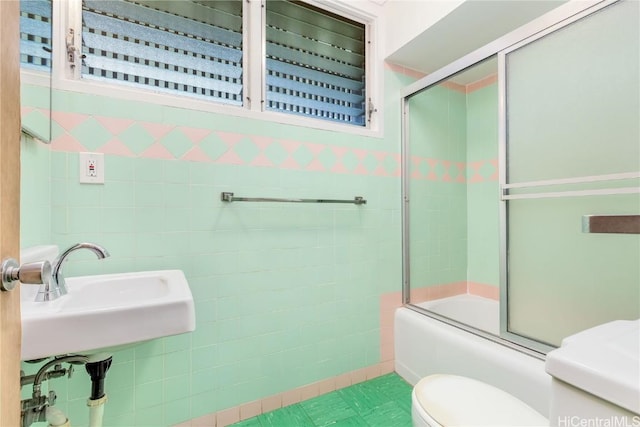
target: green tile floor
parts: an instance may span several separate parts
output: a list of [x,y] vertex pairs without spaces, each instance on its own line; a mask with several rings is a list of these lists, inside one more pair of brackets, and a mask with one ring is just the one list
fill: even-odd
[[232,425],[236,427],[308,427],[341,426],[411,427],[411,395],[412,387],[394,372],[383,376],[354,385],[242,421]]

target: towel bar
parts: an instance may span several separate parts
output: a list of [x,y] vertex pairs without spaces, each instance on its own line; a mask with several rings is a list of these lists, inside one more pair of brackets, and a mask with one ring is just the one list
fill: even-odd
[[311,199],[289,198],[261,198],[239,197],[235,197],[233,192],[221,192],[221,200],[225,202],[232,202],[236,201],[249,202],[281,202],[304,203],[344,203],[360,205],[366,204],[366,200],[362,197],[358,196],[351,200],[325,199]]

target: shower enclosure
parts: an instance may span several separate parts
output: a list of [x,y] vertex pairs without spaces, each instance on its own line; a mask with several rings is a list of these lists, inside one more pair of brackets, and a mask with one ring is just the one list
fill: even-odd
[[[569,4],[422,79],[407,89],[403,98],[404,301],[411,308],[483,336],[539,355],[559,345],[563,338],[584,329],[615,319],[640,318],[640,234],[640,175],[640,3],[630,0],[602,2],[583,10]],[[474,301],[454,311],[439,311],[443,298]]]

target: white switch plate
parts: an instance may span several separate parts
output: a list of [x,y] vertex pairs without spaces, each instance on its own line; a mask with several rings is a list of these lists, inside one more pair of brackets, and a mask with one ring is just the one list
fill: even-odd
[[79,183],[98,184],[104,184],[104,153],[99,153],[79,152]]

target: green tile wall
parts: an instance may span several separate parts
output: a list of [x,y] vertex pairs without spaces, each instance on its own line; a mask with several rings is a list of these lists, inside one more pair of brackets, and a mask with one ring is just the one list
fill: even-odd
[[[479,173],[486,179],[480,182],[467,183],[466,188],[467,214],[467,281],[499,286],[499,237],[500,233],[498,192],[499,188],[497,179],[487,179],[498,170],[490,168],[486,161],[498,158],[498,86],[494,83],[467,94],[466,124],[467,128],[467,163],[485,161]],[[489,173],[486,168],[491,169]]]
[[[379,335],[379,295],[400,288],[400,177],[363,175],[206,163],[172,159],[149,159],[138,156],[153,143],[140,128],[146,123],[198,128],[271,137],[341,147],[399,153],[399,89],[413,80],[405,76],[385,71],[385,138],[373,138],[119,100],[61,91],[54,94],[54,111],[132,120],[132,124],[117,136],[131,152],[131,156],[105,155],[105,185],[79,185],[77,152],[24,143],[22,246],[53,242],[63,247],[79,241],[95,241],[107,247],[113,256],[100,262],[91,254],[76,253],[65,267],[67,276],[154,269],[183,269],[188,279],[196,305],[197,328],[194,333],[154,340],[116,353],[105,387],[110,397],[105,412],[105,426],[166,426],[380,362]],[[73,424],[80,427],[88,422],[86,403],[90,382],[80,367],[72,378],[51,380],[58,395],[58,406],[69,414]],[[237,195],[348,198],[362,194],[367,200],[366,206],[330,205],[222,204],[220,191],[234,191]],[[91,120],[72,135],[85,146],[98,149],[106,140]],[[174,155],[184,154],[185,141],[179,136],[162,144]],[[239,144],[235,152],[248,158],[257,154]],[[53,136],[65,135],[65,129],[56,123]],[[345,155],[344,162],[352,168],[355,160]],[[392,170],[396,162],[391,158],[387,169]],[[37,173],[24,173],[34,167]]]
[[[499,286],[499,212],[498,185],[495,166],[491,161],[498,161],[498,114],[497,85],[494,83],[466,94],[464,88],[454,88],[444,85],[434,86],[410,99],[410,158],[409,179],[411,204],[410,208],[411,282],[412,289],[467,281]],[[475,163],[481,164],[476,172],[471,166]]]
[[20,226],[21,242],[21,247],[27,247],[45,243],[50,241],[51,229],[53,221],[51,217],[51,176],[52,170],[50,162],[50,151],[47,146],[23,135],[21,141],[21,195],[20,199],[21,207],[21,222]]
[[436,163],[424,160],[418,165],[411,163],[410,174],[419,173],[419,179],[410,178],[410,213],[411,283],[412,289],[436,285],[465,281],[467,268],[467,205],[466,186],[453,180],[445,180],[445,175],[452,176],[450,168],[446,168],[442,160],[454,163],[466,161],[467,141],[466,118],[466,95],[439,85],[431,88],[412,98],[410,102],[410,157],[427,158]]

